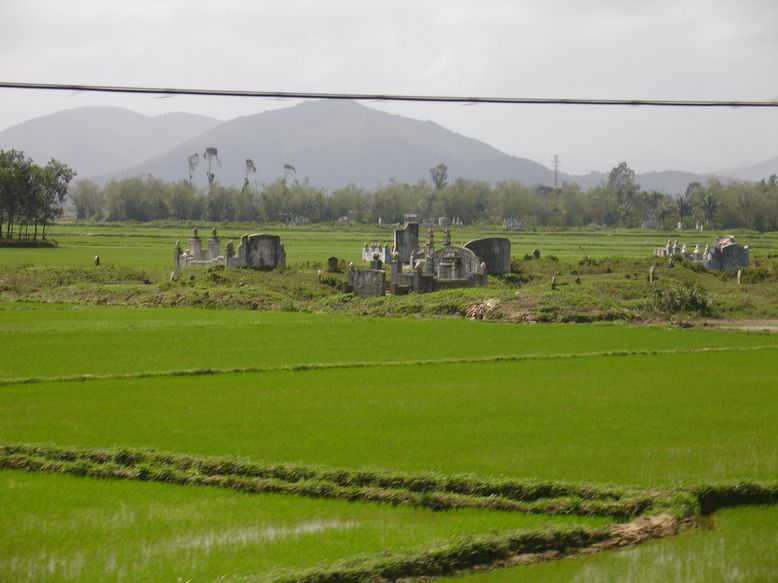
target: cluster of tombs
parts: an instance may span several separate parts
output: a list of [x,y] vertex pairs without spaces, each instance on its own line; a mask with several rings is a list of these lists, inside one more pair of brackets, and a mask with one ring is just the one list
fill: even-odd
[[207,241],[207,248],[204,249],[196,227],[188,241],[189,246],[187,250],[182,251],[180,241],[176,241],[174,253],[174,265],[176,269],[195,267],[208,267],[221,266],[233,268],[242,267],[260,269],[284,269],[286,260],[284,245],[279,236],[263,234],[242,235],[236,249],[232,240],[228,241],[222,255],[220,239],[214,226]]
[[665,246],[656,248],[654,252],[655,256],[670,258],[674,256],[682,257],[696,263],[701,263],[705,268],[718,270],[735,269],[748,267],[750,261],[749,254],[749,246],[743,246],[737,243],[733,235],[718,237],[711,248],[707,244],[702,252],[698,243],[691,252],[686,244],[680,245],[678,241],[668,240]]
[[[487,276],[509,273],[511,265],[511,255],[510,240],[503,238],[488,238],[471,241],[461,246],[452,245],[449,228],[444,229],[442,247],[436,251],[432,227],[428,230],[424,246],[419,246],[419,223],[412,222],[395,231],[393,244],[365,243],[362,250],[362,259],[370,262],[370,269],[357,269],[353,263],[349,265],[348,278],[343,287],[345,291],[361,296],[383,296],[387,291],[396,295],[412,292],[430,292],[444,289],[483,286],[487,285]],[[384,263],[390,263],[390,279],[387,285]]]
[[[419,245],[419,223],[409,223],[395,231],[393,244],[364,244],[362,258],[371,264],[368,269],[358,269],[353,263],[349,264],[347,278],[342,289],[360,296],[381,296],[387,293],[429,292],[442,289],[483,286],[487,285],[487,276],[509,273],[511,265],[511,242],[504,238],[488,238],[473,240],[461,246],[452,245],[449,228],[444,229],[441,249],[436,249],[433,229],[429,228],[424,246]],[[183,251],[179,240],[175,244],[174,257],[175,269],[216,267],[267,269],[284,269],[286,261],[284,245],[279,236],[263,234],[242,235],[236,248],[232,240],[228,241],[222,254],[221,243],[215,226],[204,245],[195,226],[188,241],[188,248]],[[384,267],[385,262],[391,266],[389,282]]]

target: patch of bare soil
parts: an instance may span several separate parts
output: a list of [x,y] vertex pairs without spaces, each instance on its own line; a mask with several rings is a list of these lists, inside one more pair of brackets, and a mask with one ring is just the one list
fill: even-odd
[[778,320],[772,320],[767,319],[763,320],[727,320],[712,322],[706,322],[707,325],[724,329],[728,329],[744,331],[767,332],[778,333]]

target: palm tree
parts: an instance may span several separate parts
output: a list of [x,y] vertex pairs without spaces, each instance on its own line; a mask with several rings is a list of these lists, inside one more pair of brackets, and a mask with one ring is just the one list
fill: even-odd
[[203,156],[208,162],[208,166],[207,175],[209,186],[213,186],[215,179],[215,175],[212,171],[212,165],[214,158],[220,167],[221,163],[218,156],[218,150],[214,147],[207,147]]
[[192,183],[193,175],[194,171],[199,163],[199,153],[195,153],[188,157],[189,179],[190,187]]
[[681,220],[681,223],[684,223],[686,217],[687,217],[691,214],[693,210],[693,206],[692,202],[688,196],[685,195],[680,197],[676,201],[676,210]]
[[713,222],[719,206],[719,201],[711,192],[705,192],[702,196],[700,203],[700,207],[704,218],[707,223],[712,224]]
[[248,191],[249,185],[249,176],[256,173],[256,168],[254,162],[248,157],[245,162],[245,168],[244,191]]
[[283,167],[284,175],[283,179],[283,183],[286,184],[289,172],[296,174],[296,170],[295,167],[289,164],[284,164]]

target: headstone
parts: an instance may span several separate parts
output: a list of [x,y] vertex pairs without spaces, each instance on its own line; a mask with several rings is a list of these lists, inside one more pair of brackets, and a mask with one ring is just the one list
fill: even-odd
[[741,285],[742,279],[742,269],[738,269],[737,274],[737,281],[738,285]]
[[237,254],[227,265],[231,267],[247,267],[261,269],[283,269],[285,265],[285,250],[280,237],[276,235],[254,234],[252,235],[242,235]]
[[540,259],[541,255],[540,251],[536,248],[537,249],[533,249],[532,253],[532,257],[537,260]]
[[557,288],[557,280],[555,275],[553,275],[551,281],[551,288],[552,290],[556,290]]
[[654,282],[655,276],[655,266],[651,265],[649,269],[649,282],[652,283]]
[[385,295],[385,287],[386,275],[383,270],[363,270],[349,269],[348,282],[354,294],[360,297],[376,297]]
[[94,259],[95,266],[99,267],[100,263],[100,256],[98,255],[96,255]]
[[338,270],[338,261],[337,257],[332,256],[327,259],[327,261],[328,271],[332,273],[337,272]]
[[505,238],[493,237],[473,240],[465,244],[464,247],[474,252],[482,261],[486,263],[488,274],[495,275],[510,273],[511,265],[511,244],[509,239]]
[[412,222],[406,225],[401,229],[394,230],[394,248],[399,254],[401,263],[410,263],[411,255],[413,251],[419,248],[419,223]]

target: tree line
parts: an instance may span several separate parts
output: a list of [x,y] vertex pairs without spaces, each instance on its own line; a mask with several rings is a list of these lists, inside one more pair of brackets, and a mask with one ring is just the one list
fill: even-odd
[[565,183],[557,190],[546,186],[529,186],[510,181],[495,183],[459,178],[449,183],[444,164],[431,169],[431,180],[421,180],[415,184],[392,182],[372,190],[350,185],[327,193],[305,181],[290,180],[292,166],[284,168],[284,176],[273,182],[254,186],[249,183],[249,170],[242,188],[221,186],[215,181],[205,190],[193,186],[191,181],[165,182],[150,176],[115,180],[102,187],[90,181],[78,182],[72,194],[79,219],[131,220],[144,221],[164,219],[226,221],[288,222],[299,219],[312,222],[327,222],[347,218],[356,222],[401,222],[407,213],[414,213],[421,219],[435,220],[439,216],[457,217],[466,223],[499,223],[508,218],[516,218],[527,227],[546,226],[582,227],[594,223],[605,226],[636,227],[647,224],[661,228],[681,222],[688,226],[700,223],[709,227],[753,229],[759,231],[778,230],[778,186],[775,175],[759,182],[741,182],[726,184],[713,179],[706,185],[696,182],[689,184],[683,196],[673,197],[660,192],[642,190],[635,180],[635,173],[624,162],[611,170],[607,183],[584,192],[576,183]]
[[[431,168],[429,177],[413,184],[392,181],[373,190],[349,185],[327,193],[304,180],[298,181],[295,167],[285,164],[281,178],[269,183],[253,184],[250,179],[255,170],[254,163],[247,158],[243,188],[219,185],[214,172],[220,162],[215,148],[208,148],[202,157],[189,157],[189,180],[166,182],[150,176],[114,180],[102,186],[88,180],[78,181],[69,191],[78,219],[117,221],[187,220],[267,222],[328,222],[343,221],[400,223],[406,214],[413,213],[421,219],[434,220],[441,216],[461,219],[465,224],[496,223],[513,218],[527,227],[581,227],[594,224],[611,227],[672,226],[679,222],[691,227],[696,222],[711,228],[738,228],[765,231],[778,230],[778,180],[774,174],[763,181],[724,183],[713,179],[705,185],[693,181],[679,198],[641,189],[630,166],[623,162],[611,170],[606,183],[584,192],[576,183],[564,183],[557,189],[542,185],[528,186],[515,181],[490,182],[460,178],[450,181],[444,163]],[[62,213],[61,207],[75,172],[54,159],[42,167],[35,164],[20,151],[0,151],[0,234],[5,237],[19,236],[37,238],[39,231],[44,238],[47,224]],[[209,185],[205,190],[193,185],[192,173],[202,159],[207,165]]]
[[47,227],[53,219],[62,214],[62,204],[67,196],[68,186],[76,174],[71,168],[54,159],[43,166],[36,164],[22,152],[17,150],[0,150],[0,238],[13,239],[37,240],[39,235],[45,240]]

